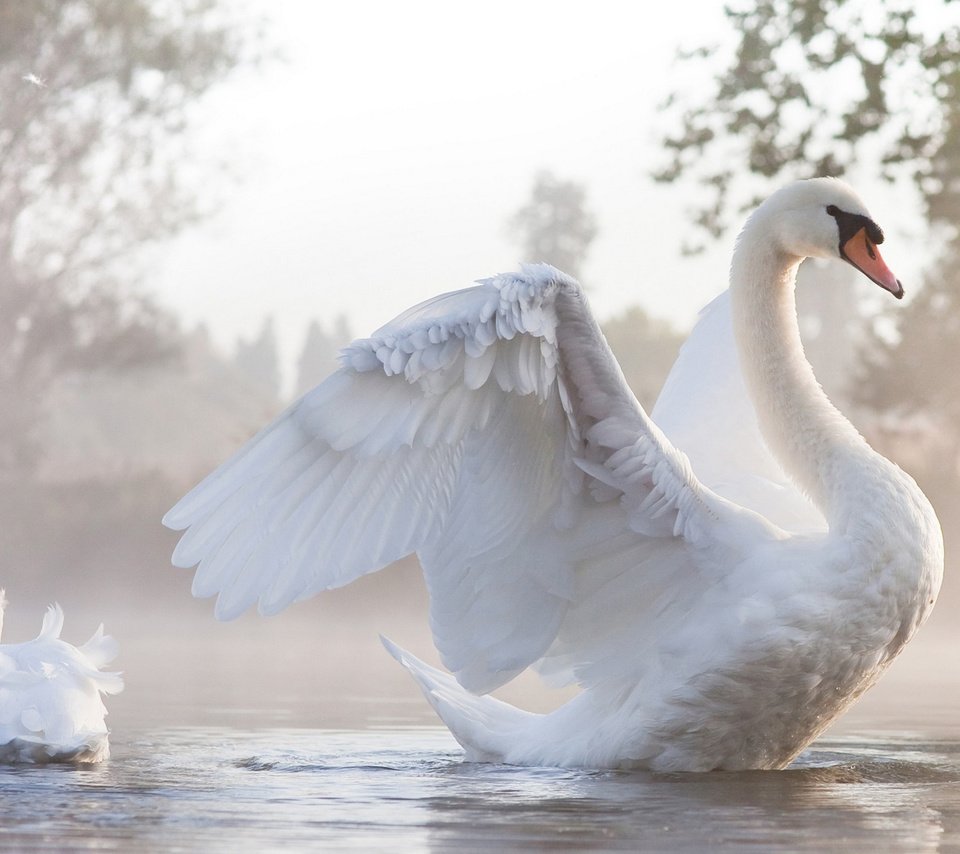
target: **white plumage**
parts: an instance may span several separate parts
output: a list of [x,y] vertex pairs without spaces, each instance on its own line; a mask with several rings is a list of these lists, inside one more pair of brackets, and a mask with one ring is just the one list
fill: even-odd
[[[630,392],[577,283],[548,265],[534,265],[425,302],[343,352],[341,369],[292,407],[184,498],[165,516],[165,525],[185,530],[173,562],[197,568],[193,593],[218,596],[217,617],[233,618],[256,601],[264,614],[377,569],[414,551],[421,560],[431,597],[431,627],[449,677],[389,644],[472,759],[524,764],[688,770],[783,767],[874,681],[927,615],[940,584],[943,544],[935,514],[912,480],[873,451],[822,394],[802,354],[792,297],[796,268],[804,256],[844,257],[898,297],[903,290],[875,252],[880,233],[853,192],[838,180],[823,179],[791,185],[773,196],[751,217],[737,245],[729,292],[710,305],[682,352],[651,419]],[[553,682],[577,682],[582,693],[549,715],[533,715],[483,695],[532,665]]]
[[[104,719],[106,711],[100,694],[117,694],[124,687],[120,674],[100,670],[116,656],[117,646],[113,639],[103,633],[103,626],[79,649],[60,639],[64,616],[60,605],[52,605],[45,613],[39,635],[33,640],[18,644],[0,644],[0,762],[27,763],[62,762],[92,763],[101,761],[109,755],[108,732]],[[0,630],[7,599],[0,589]]]

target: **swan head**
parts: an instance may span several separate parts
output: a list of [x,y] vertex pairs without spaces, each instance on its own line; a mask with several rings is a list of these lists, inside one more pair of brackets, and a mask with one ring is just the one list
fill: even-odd
[[815,178],[790,184],[770,196],[754,213],[750,220],[763,221],[773,232],[774,239],[781,250],[799,258],[812,257],[843,260],[856,268],[874,282],[901,300],[904,293],[902,285],[883,260],[877,247],[885,239],[882,230],[872,218],[863,202],[849,185],[837,178]]

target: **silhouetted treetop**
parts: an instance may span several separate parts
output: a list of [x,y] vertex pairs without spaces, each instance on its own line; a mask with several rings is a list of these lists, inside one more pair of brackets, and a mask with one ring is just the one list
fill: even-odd
[[237,342],[234,360],[234,365],[247,379],[252,384],[269,396],[279,400],[281,381],[277,340],[273,318],[266,316],[256,337],[249,339],[240,338]]
[[[697,224],[714,239],[775,182],[820,175],[842,175],[856,163],[868,163],[889,179],[903,177],[915,181],[932,220],[955,222],[960,213],[960,3],[944,2],[922,4],[889,0],[756,0],[728,5],[725,13],[738,40],[730,56],[715,47],[689,53],[681,62],[714,63],[717,70],[712,82],[692,96],[675,91],[666,105],[676,128],[663,140],[671,160],[655,177],[668,182],[684,177],[700,186],[705,200],[696,211]],[[737,180],[747,173],[757,179],[752,182]]]
[[294,396],[299,397],[312,389],[337,368],[337,358],[339,351],[351,341],[352,336],[346,316],[341,314],[334,319],[328,331],[318,320],[314,319],[310,322],[297,364],[296,383],[294,389]]
[[560,179],[545,171],[537,174],[529,201],[513,215],[509,223],[511,235],[521,247],[526,262],[546,262],[576,278],[580,278],[582,266],[590,246],[597,233],[596,219],[586,208],[586,189],[575,182]]

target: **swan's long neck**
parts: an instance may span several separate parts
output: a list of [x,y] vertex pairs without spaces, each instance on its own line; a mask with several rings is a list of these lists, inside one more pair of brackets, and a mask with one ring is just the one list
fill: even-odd
[[757,411],[759,426],[768,445],[789,476],[813,500],[831,525],[839,520],[849,499],[851,465],[875,457],[871,449],[844,416],[833,406],[817,382],[803,350],[798,327],[795,298],[796,273],[801,259],[782,250],[762,220],[749,222],[739,240],[731,268],[731,293],[734,328],[745,381]]

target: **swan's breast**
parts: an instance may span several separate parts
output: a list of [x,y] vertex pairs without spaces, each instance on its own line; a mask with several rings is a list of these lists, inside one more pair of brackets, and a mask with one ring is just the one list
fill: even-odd
[[851,545],[851,565],[848,570],[853,577],[861,576],[865,611],[872,611],[876,627],[893,631],[889,644],[889,657],[894,657],[929,615],[938,595],[942,579],[944,549],[941,526],[930,503],[912,478],[894,465],[881,458],[883,464],[872,478],[862,485],[861,496],[862,514],[844,535]]
[[646,709],[653,723],[651,735],[664,749],[652,764],[656,768],[782,768],[874,683],[929,613],[939,585],[939,526],[920,513],[911,537],[823,535],[791,538],[768,546],[733,575],[707,611],[690,620],[686,636],[674,639],[674,646],[710,651],[688,661],[690,665],[661,696],[657,709]]

